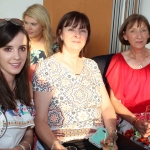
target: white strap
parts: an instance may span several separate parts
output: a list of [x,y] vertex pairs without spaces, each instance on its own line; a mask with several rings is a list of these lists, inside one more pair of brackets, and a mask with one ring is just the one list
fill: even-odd
[[30,150],[31,150],[31,144],[26,141],[20,141],[26,143],[27,143],[29,147]]
[[24,146],[20,144],[18,145],[23,149],[21,150],[26,150]]

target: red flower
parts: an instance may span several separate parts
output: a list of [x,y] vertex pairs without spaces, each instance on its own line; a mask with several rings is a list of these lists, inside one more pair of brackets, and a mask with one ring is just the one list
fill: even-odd
[[139,142],[141,142],[147,145],[147,147],[150,143],[150,142],[149,142],[147,137],[142,137],[136,140]]
[[132,127],[130,130],[126,130],[125,135],[127,138],[132,138],[130,137],[134,136],[134,131]]

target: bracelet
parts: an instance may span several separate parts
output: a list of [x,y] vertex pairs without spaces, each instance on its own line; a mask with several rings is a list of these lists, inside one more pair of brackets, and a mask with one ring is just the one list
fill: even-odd
[[55,146],[56,142],[60,142],[57,140],[55,141],[54,141],[51,147],[51,150],[55,149],[54,148],[54,144]]
[[116,128],[108,127],[106,128],[108,132],[108,134],[115,133],[117,134],[117,129]]
[[136,117],[135,117],[132,122],[133,123],[131,123],[134,127],[136,123],[139,119]]
[[21,150],[26,150],[24,146],[20,144],[17,145],[19,146],[23,149]]
[[108,135],[112,135],[115,141],[116,140],[118,139],[117,133],[117,129],[115,129],[111,127],[106,129],[108,130]]
[[31,144],[26,141],[20,141],[26,143],[29,145],[29,149],[31,150]]

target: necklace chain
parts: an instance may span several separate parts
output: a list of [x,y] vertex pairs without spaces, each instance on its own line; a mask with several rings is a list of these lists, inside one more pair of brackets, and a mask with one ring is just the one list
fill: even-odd
[[143,59],[143,61],[139,64],[138,69],[140,69],[144,67],[142,65],[146,57],[146,55]]
[[[144,56],[142,62],[140,63],[139,64],[137,68],[139,69],[143,68],[143,65],[142,65],[144,61],[147,56]],[[136,56],[134,59],[136,60]],[[133,51],[132,54],[134,55]],[[132,50],[131,49],[131,51],[132,51]]]

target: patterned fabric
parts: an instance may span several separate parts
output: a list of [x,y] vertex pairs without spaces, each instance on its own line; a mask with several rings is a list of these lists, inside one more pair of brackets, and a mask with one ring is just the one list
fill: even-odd
[[32,65],[38,63],[40,61],[45,59],[46,57],[45,52],[42,50],[31,50],[30,55],[30,65]]
[[55,43],[54,44],[52,49],[54,54],[55,53],[58,51],[58,43],[57,42]]
[[83,62],[84,66],[81,75],[77,76],[73,74],[68,70],[60,63],[54,55],[49,58],[47,58],[39,63],[35,71],[33,78],[33,90],[43,92],[53,92],[53,97],[51,102],[49,106],[48,119],[48,123],[52,131],[57,138],[63,142],[76,139],[80,139],[87,138],[94,133],[99,127],[103,125],[101,118],[101,110],[100,112],[102,98],[101,95],[101,86],[104,86],[100,72],[97,65],[93,60],[89,59],[83,58]]
[[[34,127],[34,123],[35,109],[30,107],[26,107],[23,103],[22,105],[18,100],[17,102],[17,108],[14,110],[12,110],[8,109],[5,113],[8,122],[8,126],[7,129],[5,133],[0,139],[0,148],[12,148],[19,144],[28,126],[29,128],[29,125],[32,129]],[[0,128],[3,124],[0,119]]]
[[[148,139],[149,138],[143,137],[141,135],[130,123],[118,116],[118,120],[117,127],[118,132],[122,134],[133,141],[139,145],[140,145],[145,148],[149,150],[150,150],[150,143]],[[143,113],[134,113],[136,117],[142,120],[146,119],[145,118],[145,114]]]
[[[43,61],[46,57],[45,52],[42,50],[31,50],[30,55],[30,61],[31,65],[35,64],[41,61],[42,59]],[[58,49],[58,44],[56,43],[55,42],[52,49],[53,53],[56,53]]]
[[[115,97],[127,108],[139,118],[144,119],[144,114],[147,105],[150,105],[150,64],[149,64],[143,68],[139,69],[132,69],[127,63],[121,53],[119,53],[113,56],[107,71],[106,76],[109,84],[114,93]],[[148,149],[147,145],[148,146],[150,146],[150,143],[147,138],[142,138],[141,136],[131,124],[121,118],[118,118],[118,128],[119,132],[126,136],[137,143]]]

